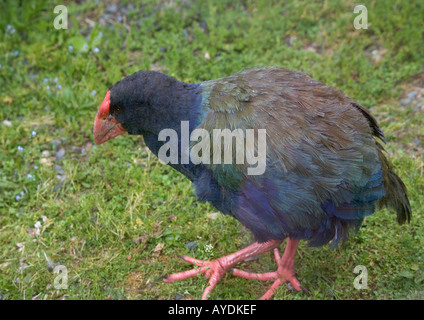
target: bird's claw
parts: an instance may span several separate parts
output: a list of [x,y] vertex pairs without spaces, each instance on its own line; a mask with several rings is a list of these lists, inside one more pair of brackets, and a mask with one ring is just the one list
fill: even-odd
[[274,281],[271,287],[260,299],[263,300],[267,300],[271,298],[277,290],[278,287],[284,283],[286,283],[290,290],[303,291],[310,295],[308,289],[301,285],[295,275],[294,270],[294,263],[290,262],[288,263],[283,259],[281,259],[278,249],[274,249],[274,256],[278,266],[277,272],[257,273],[252,273],[244,271],[237,269],[231,269],[234,276],[236,276],[248,279],[253,279],[265,281]]
[[167,275],[162,278],[164,282],[169,283],[197,276],[203,274],[205,278],[209,279],[208,284],[209,284],[205,289],[202,296],[202,300],[207,300],[210,294],[213,289],[221,280],[229,268],[227,268],[221,263],[219,259],[212,261],[208,261],[200,260],[187,256],[179,256],[185,261],[191,263],[198,267],[190,270],[172,274],[171,275]]
[[228,270],[232,269],[237,264],[248,259],[277,247],[281,244],[281,240],[271,240],[266,242],[260,243],[256,242],[251,245],[232,254],[221,257],[213,261],[208,261],[200,260],[187,256],[179,256],[185,261],[197,266],[197,268],[169,275],[163,277],[163,281],[169,283],[197,276],[202,273],[205,277],[209,279],[208,284],[203,293],[202,299],[207,300],[214,287],[218,284]]

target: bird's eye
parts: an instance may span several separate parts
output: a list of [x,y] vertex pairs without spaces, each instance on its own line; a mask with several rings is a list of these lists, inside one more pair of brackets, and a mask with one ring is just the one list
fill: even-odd
[[109,113],[108,120],[111,120],[112,119],[112,115],[110,114]]

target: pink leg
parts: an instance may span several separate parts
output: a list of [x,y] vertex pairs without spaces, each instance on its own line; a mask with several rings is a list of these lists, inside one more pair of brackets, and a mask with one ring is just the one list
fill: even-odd
[[164,277],[162,281],[169,283],[203,274],[209,279],[209,284],[204,291],[202,296],[202,300],[206,300],[214,287],[220,282],[226,272],[240,262],[257,255],[266,252],[279,246],[281,242],[280,240],[272,240],[262,243],[255,243],[241,250],[213,261],[204,261],[185,256],[182,257],[185,261],[194,264],[199,267],[194,269],[173,274]]
[[233,275],[241,277],[248,279],[254,279],[266,281],[267,280],[273,280],[274,282],[271,287],[261,298],[263,300],[270,299],[280,285],[287,282],[291,283],[295,290],[299,291],[302,290],[308,292],[306,288],[303,287],[297,279],[295,275],[294,262],[295,264],[295,257],[298,245],[299,240],[294,240],[289,238],[282,258],[281,259],[277,248],[274,249],[274,255],[276,260],[278,264],[278,268],[276,272],[271,272],[259,274],[257,273],[251,273],[236,269],[233,269]]

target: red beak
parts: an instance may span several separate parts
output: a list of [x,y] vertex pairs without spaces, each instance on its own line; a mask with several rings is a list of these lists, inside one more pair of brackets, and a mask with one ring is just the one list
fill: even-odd
[[110,91],[108,91],[103,102],[102,102],[101,106],[98,111],[94,123],[94,127],[93,132],[96,144],[98,145],[103,143],[119,135],[120,135],[126,131],[118,121],[114,117],[109,114],[110,96]]

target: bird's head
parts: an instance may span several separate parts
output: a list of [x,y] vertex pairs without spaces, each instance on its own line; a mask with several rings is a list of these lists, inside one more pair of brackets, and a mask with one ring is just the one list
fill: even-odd
[[[126,132],[130,134],[142,134],[146,131],[150,131],[154,130],[157,123],[160,119],[158,113],[165,103],[162,101],[164,97],[168,99],[161,88],[168,86],[168,82],[174,79],[157,72],[149,71],[139,71],[115,83],[108,91],[99,109],[95,118],[93,132],[96,144],[98,145]],[[165,113],[162,109],[161,114]]]
[[93,133],[94,134],[95,142],[98,145],[103,143],[125,132],[126,132],[121,123],[117,121],[115,116],[110,107],[111,103],[110,99],[111,91],[109,90],[106,95],[95,117]]

